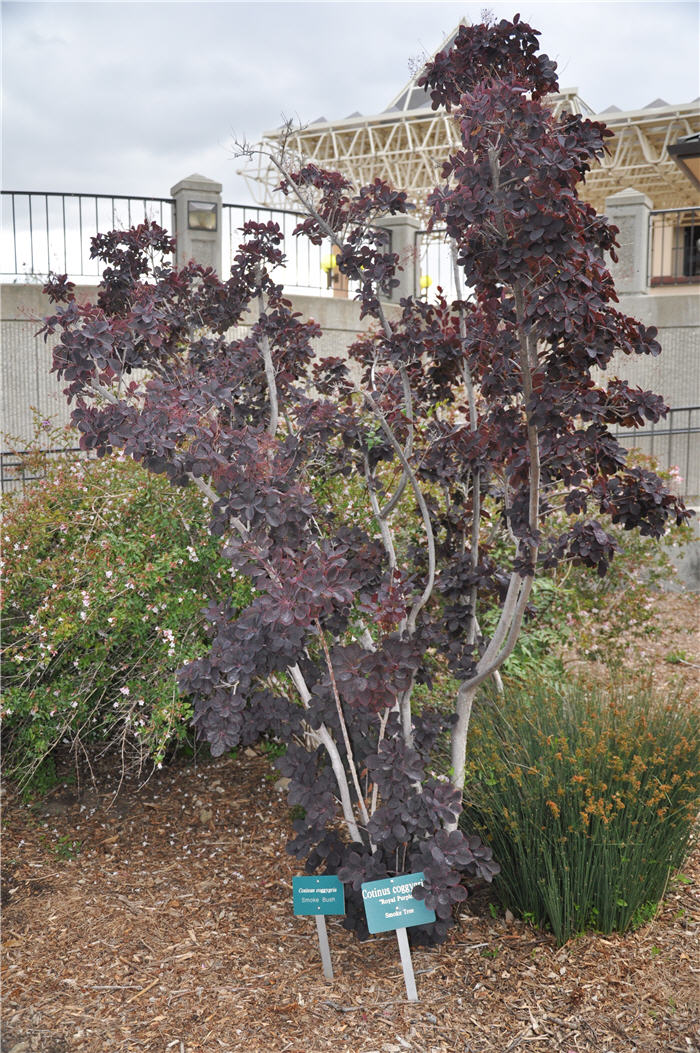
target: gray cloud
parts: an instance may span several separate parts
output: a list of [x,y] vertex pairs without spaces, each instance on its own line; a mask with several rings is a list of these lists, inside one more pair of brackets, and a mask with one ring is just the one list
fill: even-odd
[[[463,14],[478,21],[483,3],[48,3],[10,2],[2,3],[4,76],[4,188],[167,195],[171,184],[195,169],[223,182],[225,200],[243,200],[247,194],[236,173],[231,144],[234,135],[254,141],[288,115],[306,121],[382,110],[410,76],[410,65],[434,50]],[[559,62],[562,86],[578,86],[583,97],[597,110],[614,103],[623,108],[640,108],[659,95],[674,103],[698,96],[698,9],[695,3],[532,3],[520,6],[515,2],[488,4],[498,17],[520,10],[523,18],[542,30],[542,48]]]

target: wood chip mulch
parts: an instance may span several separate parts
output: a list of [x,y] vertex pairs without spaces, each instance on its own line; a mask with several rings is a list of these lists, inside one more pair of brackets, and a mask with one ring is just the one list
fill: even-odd
[[[629,670],[634,676],[645,675],[658,692],[680,693],[695,705],[700,698],[700,593],[651,592],[654,604],[653,615],[650,621],[639,625],[634,636],[630,635],[626,652],[621,661],[622,671]],[[591,661],[574,648],[563,654],[565,668],[573,672],[582,672],[601,682],[606,682],[612,671],[603,661]]]
[[335,980],[323,980],[314,919],[293,917],[291,879],[300,870],[285,852],[290,817],[266,758],[249,750],[237,758],[161,771],[142,790],[127,787],[114,802],[110,789],[62,789],[32,811],[5,792],[4,833],[3,1018],[2,1053],[157,1053],[326,1053],[512,1053],[691,1053],[698,1050],[697,1014],[700,853],[695,853],[671,887],[656,919],[627,937],[586,935],[557,950],[552,939],[517,922],[492,917],[482,894],[468,901],[448,944],[437,950],[412,952],[420,1001],[408,1003],[394,934],[359,943],[332,917],[328,925]]

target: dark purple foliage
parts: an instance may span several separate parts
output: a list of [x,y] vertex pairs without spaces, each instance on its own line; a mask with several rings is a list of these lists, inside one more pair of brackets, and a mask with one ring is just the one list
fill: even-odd
[[[614,252],[616,230],[577,197],[577,187],[604,148],[605,127],[567,114],[556,119],[538,100],[557,88],[554,63],[537,52],[537,33],[517,20],[461,29],[454,47],[436,57],[423,76],[436,105],[447,105],[461,129],[462,145],[443,165],[444,184],[432,194],[433,221],[446,225],[470,300],[402,301],[400,318],[388,322],[381,301],[395,286],[398,261],[374,223],[384,215],[406,212],[406,197],[378,180],[358,192],[341,176],[309,165],[283,179],[281,189],[304,199],[308,212],[296,235],[336,245],[339,270],[359,284],[360,311],[378,323],[351,348],[350,360],[314,358],[315,323],[302,321],[273,277],[284,256],[281,232],[274,223],[249,223],[228,279],[193,263],[178,271],[166,260],[173,243],[153,224],[95,238],[93,253],[108,264],[96,305],[79,305],[65,276],[51,280],[49,294],[64,305],[46,320],[45,333],[58,335],[53,369],[64,382],[83,447],[102,455],[119,448],[177,486],[196,485],[212,505],[212,527],[234,572],[251,580],[254,598],[242,615],[215,604],[208,611],[212,649],[180,671],[180,688],[194,699],[196,728],[216,755],[268,733],[288,746],[278,768],[290,779],[289,800],[298,812],[289,849],[308,869],[339,873],[348,890],[347,926],[366,935],[360,883],[398,873],[425,871],[419,895],[437,912],[438,923],[412,935],[426,943],[443,938],[468,877],[491,879],[498,869],[487,846],[459,831],[466,733],[475,688],[508,657],[526,615],[532,578],[540,567],[571,559],[605,573],[616,548],[596,514],[654,537],[689,514],[653,473],[625,465],[625,451],[607,428],[659,420],[667,410],[660,398],[612,378],[606,389],[592,380],[591,369],[608,367],[615,353],[658,355],[656,332],[621,314],[603,252]],[[459,683],[454,712],[419,706],[413,690],[450,671]],[[337,477],[353,479],[366,497],[366,514],[354,516],[317,495]],[[479,631],[479,610],[497,603],[501,618],[490,639]],[[552,535],[549,523],[554,497],[573,517],[567,529]],[[452,741],[449,779],[434,758]],[[417,524],[402,540],[395,529],[396,519]]]

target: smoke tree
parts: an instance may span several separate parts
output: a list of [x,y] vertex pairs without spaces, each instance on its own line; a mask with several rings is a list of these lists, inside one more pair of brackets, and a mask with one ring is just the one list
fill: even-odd
[[[53,367],[65,382],[83,447],[104,454],[118,447],[177,486],[196,485],[211,505],[211,526],[232,569],[252,582],[254,599],[243,613],[210,604],[211,650],[180,672],[180,688],[195,699],[195,726],[216,754],[272,733],[288,746],[279,764],[298,814],[289,850],[313,870],[339,873],[348,888],[347,926],[366,934],[359,892],[360,882],[421,869],[426,878],[418,893],[438,913],[437,925],[412,932],[415,940],[442,940],[468,875],[490,879],[498,870],[488,847],[459,828],[468,725],[476,690],[513,651],[537,570],[570,559],[604,575],[616,548],[596,514],[656,538],[686,510],[653,473],[625,465],[625,453],[608,428],[657,420],[667,411],[661,399],[613,378],[603,388],[590,377],[593,367],[605,369],[615,352],[658,355],[657,333],[620,313],[603,253],[614,252],[616,230],[577,197],[577,189],[604,146],[605,127],[575,115],[553,116],[541,99],[557,89],[554,63],[537,52],[537,33],[516,19],[461,29],[454,45],[426,67],[421,80],[459,125],[462,146],[444,163],[443,184],[431,195],[432,222],[448,228],[458,282],[472,293],[450,303],[403,299],[399,318],[388,319],[382,304],[396,283],[397,260],[376,220],[407,211],[407,197],[379,180],[356,191],[342,176],[308,165],[292,173],[280,162],[281,190],[305,210],[296,235],[337,245],[337,268],[357,285],[361,313],[376,323],[342,358],[322,358],[313,351],[319,327],[295,314],[273,274],[284,258],[281,232],[274,223],[251,223],[226,280],[193,263],[177,271],[167,260],[173,242],[153,224],[96,238],[93,252],[107,264],[96,304],[79,306],[64,275],[46,287],[62,305],[46,323],[46,333],[60,333]],[[450,704],[429,705],[434,680],[456,684]],[[449,774],[436,771],[435,749],[447,740],[452,744]],[[490,635],[483,635],[480,618],[496,604],[499,614]],[[569,513],[566,530],[553,531],[551,512]]]

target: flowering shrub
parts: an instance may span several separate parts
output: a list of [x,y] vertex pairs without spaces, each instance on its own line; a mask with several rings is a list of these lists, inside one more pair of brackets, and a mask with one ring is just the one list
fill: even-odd
[[76,755],[92,756],[114,746],[128,766],[140,769],[147,760],[160,764],[167,751],[190,736],[191,706],[178,693],[174,670],[205,650],[202,606],[226,584],[226,594],[245,604],[250,591],[245,583],[232,582],[230,573],[206,527],[207,519],[200,496],[193,492],[183,498],[132,461],[110,457],[102,460],[64,461],[48,469],[48,477],[24,495],[14,494],[4,502],[3,685],[4,770],[30,787],[51,781],[53,749],[66,742]]
[[670,874],[684,861],[700,801],[700,718],[696,709],[680,697],[665,699],[654,695],[644,681],[626,679],[605,690],[563,681],[558,685],[532,680],[525,686],[510,685],[504,697],[478,708],[471,734],[464,816],[469,828],[478,830],[492,847],[502,867],[494,886],[505,907],[551,930],[560,944],[587,926],[605,932],[626,930],[662,897]]

